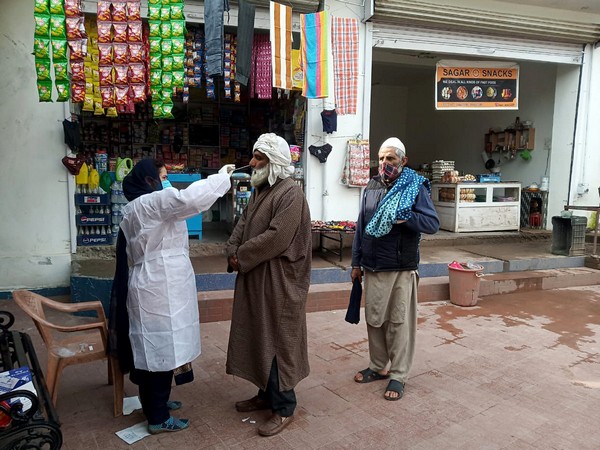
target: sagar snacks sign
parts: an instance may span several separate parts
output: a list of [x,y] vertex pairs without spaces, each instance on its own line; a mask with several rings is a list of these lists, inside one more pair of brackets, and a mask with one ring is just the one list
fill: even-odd
[[518,84],[519,68],[518,64],[509,62],[488,62],[443,60],[438,62],[436,66],[435,99],[436,110],[486,109],[518,109]]

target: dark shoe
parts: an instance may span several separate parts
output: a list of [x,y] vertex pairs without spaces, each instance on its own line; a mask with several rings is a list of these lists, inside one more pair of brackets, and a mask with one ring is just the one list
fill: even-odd
[[248,400],[240,401],[235,403],[235,407],[238,412],[250,412],[260,410],[272,409],[268,402],[261,398],[256,396]]
[[[363,370],[358,372],[355,376],[354,381],[358,383],[368,383],[374,381],[383,380],[389,378],[389,374],[382,375],[376,371],[374,371],[369,368]],[[359,380],[355,377],[359,374],[362,374],[362,379]]]
[[277,434],[280,432],[292,422],[295,416],[283,417],[278,414],[279,413],[274,413],[268,421],[264,424],[258,428],[258,434],[262,436],[272,436]]
[[172,411],[180,409],[182,406],[182,402],[178,401],[167,401],[167,406],[170,411]]
[[403,395],[405,384],[397,380],[389,380],[389,382],[385,392],[394,392],[399,395],[393,397],[384,393],[384,398],[389,401],[396,401],[401,399]]
[[183,430],[189,427],[189,419],[178,419],[171,416],[164,422],[160,424],[154,425],[148,425],[148,430],[150,434],[157,434],[165,432],[175,432]]

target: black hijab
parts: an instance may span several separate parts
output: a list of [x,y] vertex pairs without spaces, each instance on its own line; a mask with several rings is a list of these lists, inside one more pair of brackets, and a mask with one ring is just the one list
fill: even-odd
[[[128,268],[126,248],[127,242],[122,229],[119,229],[116,247],[116,268],[111,293],[108,323],[108,354],[117,358],[122,373],[134,372],[133,355],[129,335],[129,320],[127,308],[128,282]],[[143,195],[162,189],[158,170],[155,159],[143,159],[135,165],[133,169],[123,180],[123,188],[124,194],[128,201],[132,201]]]

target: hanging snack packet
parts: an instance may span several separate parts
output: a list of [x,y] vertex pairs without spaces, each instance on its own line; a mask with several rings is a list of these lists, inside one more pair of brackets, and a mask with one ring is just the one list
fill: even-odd
[[34,12],[38,14],[49,14],[48,4],[48,0],[35,0],[34,7]]
[[118,106],[127,106],[129,99],[128,95],[129,91],[129,86],[127,85],[116,85],[114,89],[115,99],[115,105]]
[[129,57],[128,53],[129,45],[126,43],[115,43],[112,45],[113,55],[113,60],[115,64],[127,64],[129,61]]
[[145,89],[145,85],[143,84],[131,84],[131,97],[134,103],[140,103],[145,101],[146,100]]
[[80,60],[82,61],[71,61],[70,65],[71,71],[71,80],[74,81],[85,82],[85,65],[84,61]]
[[34,33],[35,36],[48,37],[50,32],[50,16],[47,15],[35,14],[34,17],[35,24]]
[[171,72],[173,69],[173,57],[171,56],[164,56],[162,59],[162,69],[165,71]]
[[175,20],[171,21],[171,36],[174,37],[184,37],[185,35],[185,21],[183,20]]
[[159,86],[161,85],[162,75],[162,70],[158,69],[155,69],[150,71],[150,82],[151,86]]
[[87,95],[86,93],[84,100],[82,108],[83,111],[93,112],[94,110],[94,103],[93,96]]
[[112,1],[112,22],[127,22],[127,11],[126,2]]
[[164,72],[163,70],[162,77],[162,84],[163,88],[172,88],[173,86],[173,74],[170,72]]
[[144,63],[144,47],[142,43],[128,43],[129,53],[129,61],[132,63]]
[[98,64],[109,65],[113,63],[113,48],[112,44],[108,43],[99,43],[98,45],[99,55]]
[[142,42],[143,35],[142,31],[143,27],[141,21],[128,22],[128,42]]
[[164,116],[163,106],[162,102],[156,102],[152,101],[153,117],[156,118],[163,118]]
[[80,40],[67,41],[70,51],[69,58],[71,61],[76,60],[82,60],[85,58],[85,54],[83,45],[86,40],[84,39],[78,39]]
[[50,34],[52,38],[66,38],[65,16],[63,15],[50,16]]
[[112,23],[110,22],[98,22],[97,24],[98,36],[98,42],[101,43],[111,43],[112,41],[111,31],[112,27]]
[[130,21],[136,21],[141,20],[140,2],[130,1],[127,4],[127,20]]
[[154,37],[150,37],[149,40],[149,50],[150,54],[152,54],[161,53],[162,45],[162,39],[160,38]]
[[52,102],[51,96],[52,88],[52,82],[48,80],[43,80],[45,81],[37,81],[38,94],[39,98],[39,102]]
[[157,20],[152,20],[150,21],[149,22],[149,37],[160,37],[161,35],[161,22]]
[[80,0],[64,0],[64,5],[65,15],[68,17],[76,17],[81,16],[82,11],[81,8]]
[[114,67],[114,84],[116,85],[120,85],[127,84],[128,82],[128,76],[129,66],[127,65],[120,65],[115,64]]
[[99,84],[102,92],[102,87],[108,86],[112,86],[114,81],[113,76],[113,66],[99,66]]
[[113,25],[113,31],[114,29],[113,38],[113,42],[122,43],[126,43],[128,39],[127,30],[128,32],[128,26],[127,22],[115,22],[111,25]]
[[80,103],[84,101],[85,97],[85,83],[76,82],[72,82],[71,85],[71,99],[73,103]]
[[162,6],[160,9],[160,20],[163,21],[168,21],[171,19],[170,14],[170,6]]
[[171,104],[163,104],[163,108],[162,106],[164,116],[163,117],[163,118],[168,119],[174,119],[174,117],[172,113],[173,106],[172,102]]
[[56,81],[55,84],[58,96],[57,98],[57,102],[65,102],[69,100],[70,93],[69,86],[70,83],[67,81]]
[[173,77],[173,86],[176,87],[182,87],[184,86],[184,82],[185,76],[183,71],[174,71],[173,73],[172,71]]
[[118,113],[116,107],[108,107],[106,111],[106,116],[109,117],[118,117]]
[[97,21],[100,22],[104,22],[111,21],[112,19],[110,8],[111,1],[98,0],[97,7]]
[[160,6],[156,6],[150,5],[148,7],[148,20],[151,21],[160,21]]
[[183,9],[183,5],[171,5],[170,8],[170,15],[172,20],[183,20],[184,18]]
[[96,98],[94,100],[94,115],[98,116],[99,115],[104,115],[105,113],[105,111],[103,107],[102,106],[102,101],[101,97]]
[[162,39],[160,45],[163,56],[167,56],[172,54],[172,41],[169,39]]
[[104,86],[100,85],[100,91],[102,99],[102,107],[106,108],[115,106],[114,97],[114,90],[112,86]]
[[64,15],[65,13],[64,7],[63,0],[50,0],[50,4],[49,8],[51,16],[52,15]]
[[172,53],[175,54],[185,54],[185,38],[181,37],[177,38],[175,38],[171,39],[172,44]]
[[68,68],[68,62],[66,61],[55,61],[54,63],[53,61],[55,80],[58,81],[68,81],[69,79]]
[[151,54],[150,57],[149,65],[150,69],[161,69],[162,67],[162,55],[159,53],[155,54]]
[[130,64],[129,67],[128,79],[129,83],[145,83],[145,68],[144,64],[138,63],[136,64]]
[[148,0],[148,4],[151,5],[161,5],[162,1],[163,0]]
[[35,58],[35,63],[37,78],[39,80],[51,80],[50,69],[50,59],[39,59]]
[[66,24],[66,35],[69,40],[75,39],[79,39],[84,37],[82,33],[82,28],[84,20],[83,16],[78,17],[66,17],[65,26]]
[[184,63],[185,59],[184,55],[178,54],[176,54],[172,56],[173,61],[172,66],[172,70],[184,70]]
[[160,36],[164,39],[168,39],[170,38],[172,33],[171,22],[166,21],[168,22],[161,22],[160,29]]
[[[45,58],[50,57],[50,39],[46,38],[34,37],[34,56],[37,58]],[[66,47],[66,41],[65,44]]]
[[52,51],[52,57],[54,61],[61,60],[67,60],[67,39],[52,39],[51,43]]

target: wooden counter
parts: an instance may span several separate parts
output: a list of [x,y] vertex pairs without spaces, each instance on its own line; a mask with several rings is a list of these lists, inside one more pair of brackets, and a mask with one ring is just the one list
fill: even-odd
[[[454,184],[446,183],[432,183],[432,198],[440,220],[440,229],[456,232],[501,231],[519,230],[520,222],[521,183],[516,182],[486,183],[468,182]],[[475,193],[475,199],[465,199],[466,193]]]

